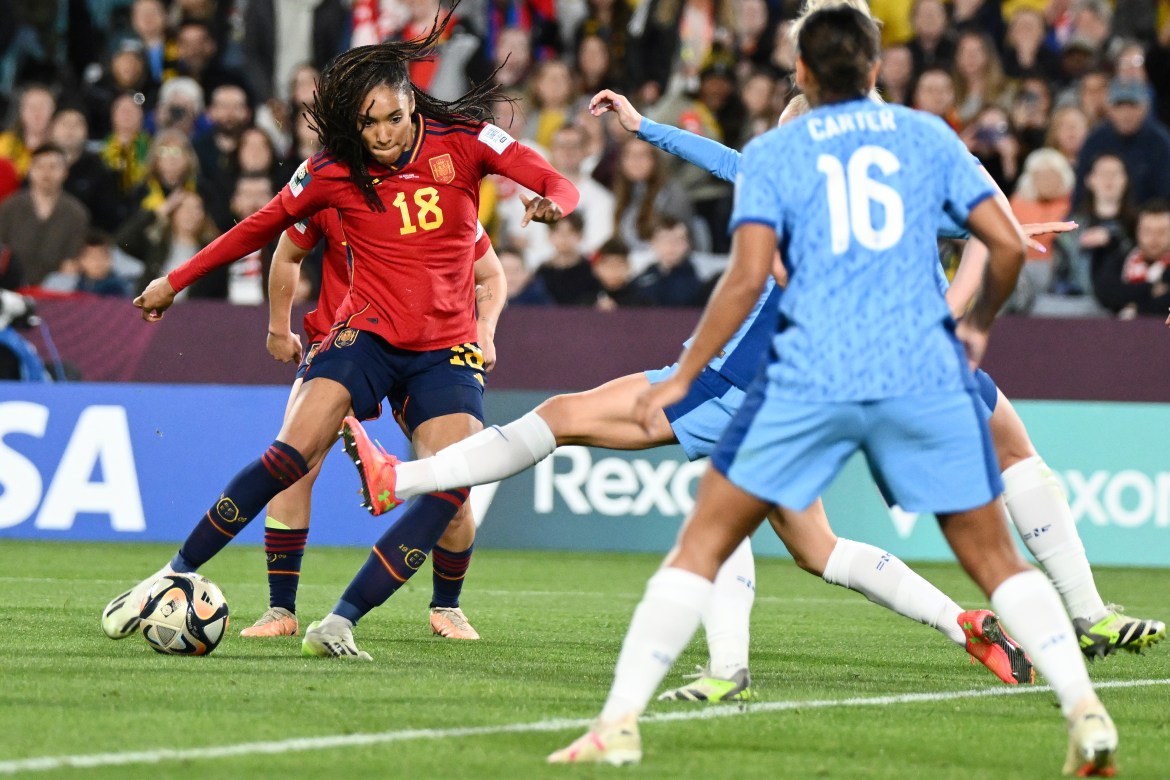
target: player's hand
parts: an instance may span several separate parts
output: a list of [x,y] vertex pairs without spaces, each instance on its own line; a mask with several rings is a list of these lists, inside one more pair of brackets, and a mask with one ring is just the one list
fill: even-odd
[[520,198],[526,210],[520,224],[522,228],[532,221],[541,222],[547,224],[552,224],[560,220],[564,215],[561,207],[549,198],[539,197],[527,198],[521,193]]
[[658,427],[657,423],[664,408],[678,402],[685,397],[689,389],[689,384],[675,375],[665,381],[652,385],[641,393],[635,401],[634,419],[638,421],[647,433],[653,435]]
[[490,328],[487,323],[480,321],[477,324],[477,342],[481,350],[484,368],[487,373],[493,370],[497,360],[496,349],[494,345],[494,328]]
[[289,331],[277,332],[270,329],[268,332],[266,345],[269,353],[277,360],[284,363],[292,363],[299,364],[303,358],[303,347],[299,336]]
[[1078,226],[1077,222],[1067,221],[1022,224],[1021,227],[1027,240],[1027,245],[1033,250],[1046,253],[1047,249],[1040,243],[1032,240],[1032,237],[1043,235],[1069,232],[1075,230]]
[[960,320],[956,329],[956,336],[963,345],[969,362],[969,367],[972,371],[978,367],[985,353],[988,341],[988,332],[977,329],[965,320]]
[[590,113],[598,118],[608,111],[612,111],[617,115],[619,122],[624,129],[632,133],[639,132],[643,117],[625,96],[607,89],[599,92],[590,100],[589,107]]
[[145,290],[133,301],[133,305],[142,310],[142,318],[149,322],[158,322],[162,317],[164,312],[173,304],[176,294],[167,277],[163,276],[155,279],[149,283]]

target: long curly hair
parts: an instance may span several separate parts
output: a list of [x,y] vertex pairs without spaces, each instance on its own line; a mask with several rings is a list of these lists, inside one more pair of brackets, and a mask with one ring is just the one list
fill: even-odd
[[312,104],[305,109],[308,118],[322,145],[349,168],[351,181],[360,189],[372,211],[386,210],[375,190],[374,177],[369,173],[367,152],[361,137],[358,121],[366,97],[373,88],[381,86],[413,94],[417,112],[424,117],[445,123],[474,126],[494,118],[493,105],[508,101],[493,82],[494,72],[462,96],[452,101],[444,101],[427,94],[411,82],[408,69],[410,63],[433,56],[456,9],[453,5],[442,17],[437,13],[432,31],[423,37],[407,41],[391,41],[354,48],[334,58],[323,70]]

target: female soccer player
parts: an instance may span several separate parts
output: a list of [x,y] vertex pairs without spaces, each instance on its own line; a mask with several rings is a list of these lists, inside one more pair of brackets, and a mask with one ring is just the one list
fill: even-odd
[[[443,34],[449,15],[425,39],[360,47],[338,56],[324,71],[310,114],[325,150],[303,163],[287,186],[264,209],[234,227],[166,278],[155,279],[135,302],[149,322],[160,318],[177,293],[203,274],[263,246],[292,224],[327,207],[339,212],[352,258],[350,291],[336,314],[336,322],[313,361],[283,426],[269,450],[234,477],[161,573],[195,571],[228,543],[275,495],[296,482],[318,463],[331,446],[347,412],[365,419],[374,416],[383,397],[401,414],[418,454],[429,454],[482,429],[483,362],[476,340],[472,262],[479,182],[488,173],[500,173],[541,195],[525,202],[525,220],[554,222],[577,205],[577,190],[537,155],[485,120],[497,95],[493,87],[480,87],[451,103],[440,101],[413,87],[408,76],[408,63],[426,55]],[[350,621],[384,600],[423,561],[468,496],[464,489],[422,497],[377,543],[369,559],[338,604],[317,645],[326,654],[356,656]],[[153,576],[113,600],[103,613],[103,628],[111,638],[123,638],[136,628],[138,608]]]
[[[934,511],[960,562],[985,593],[1054,689],[1070,728],[1066,773],[1110,773],[1117,745],[1117,732],[1093,690],[1070,623],[1050,582],[1023,563],[1007,534],[998,498],[1003,486],[994,465],[984,412],[966,364],[981,359],[995,314],[1010,292],[1023,260],[1024,241],[957,139],[939,122],[898,106],[877,106],[866,98],[878,71],[878,30],[866,13],[838,6],[808,16],[798,36],[797,82],[817,110],[748,144],[737,189],[732,264],[716,289],[675,375],[645,391],[639,407],[649,427],[663,406],[677,402],[755,303],[780,241],[789,277],[769,360],[718,446],[678,543],[650,584],[627,633],[608,700],[594,729],[548,760],[633,762],[642,756],[636,722],[652,692],[695,630],[717,568],[772,507],[807,507],[853,452],[861,449],[891,496],[910,511]],[[987,272],[972,309],[955,330],[935,283],[928,248],[935,242],[935,216],[944,210],[971,229],[990,249]]]
[[[269,275],[269,318],[267,348],[275,359],[299,364],[286,409],[286,417],[296,398],[309,364],[332,326],[334,315],[349,289],[348,251],[338,212],[326,209],[284,231],[274,254]],[[323,460],[302,478],[270,501],[265,518],[265,553],[270,596],[269,608],[254,624],[240,631],[244,637],[269,637],[299,634],[295,605],[310,518],[312,489]],[[436,635],[458,639],[479,638],[458,604],[475,537],[475,524],[468,504],[463,504],[432,552],[433,594],[430,610],[430,626]],[[481,224],[476,227],[475,266],[477,343],[484,355],[484,370],[489,373],[495,365],[494,332],[507,297],[502,267]],[[325,241],[320,289],[316,308],[303,317],[307,350],[291,327],[292,296],[300,278],[301,261],[320,241]]]

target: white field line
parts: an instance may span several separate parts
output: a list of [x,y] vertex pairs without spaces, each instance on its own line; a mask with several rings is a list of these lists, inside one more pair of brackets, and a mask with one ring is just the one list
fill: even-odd
[[[339,735],[180,749],[171,749],[68,756],[52,756],[0,761],[0,776],[67,768],[90,768],[225,758],[249,755],[315,751],[418,740],[446,739],[520,733],[552,732],[584,728],[592,722],[587,719],[556,719],[534,722],[445,729],[415,729],[363,734]],[[1003,687],[948,692],[914,693],[840,699],[764,702],[745,706],[721,706],[651,715],[642,719],[642,724],[733,717],[782,711],[894,705],[1045,693],[1052,692],[1049,686]],[[1146,679],[1142,680],[1100,682],[1096,689],[1170,686],[1170,679]]]

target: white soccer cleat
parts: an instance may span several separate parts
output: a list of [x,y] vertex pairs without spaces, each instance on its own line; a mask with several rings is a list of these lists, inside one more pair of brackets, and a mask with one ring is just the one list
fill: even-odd
[[633,712],[618,720],[610,723],[596,722],[591,729],[568,746],[549,755],[547,759],[547,763],[602,763],[617,766],[639,763],[642,757],[641,741],[637,726],[637,717]]
[[687,676],[694,681],[677,688],[666,691],[657,697],[658,701],[726,702],[730,701],[745,702],[753,700],[756,696],[751,688],[750,675],[746,668],[738,670],[728,678],[713,677],[707,667],[699,667],[698,673]]
[[1069,723],[1069,749],[1062,773],[1069,776],[1085,777],[1096,776],[1111,777],[1116,774],[1116,755],[1119,740],[1116,729],[1109,715],[1096,697],[1090,697],[1078,705]]
[[302,640],[302,656],[315,657],[349,659],[369,661],[373,660],[370,654],[357,648],[352,635],[352,627],[340,619],[328,617],[322,620],[311,623]]
[[122,639],[136,632],[139,628],[141,611],[151,587],[163,575],[161,571],[142,581],[132,588],[116,597],[108,603],[103,611],[101,621],[102,629],[109,638],[116,640]]

